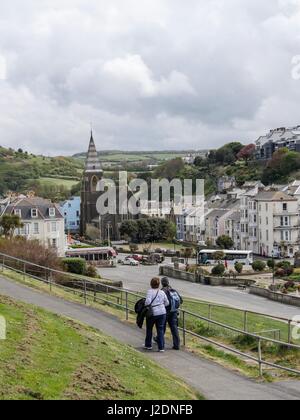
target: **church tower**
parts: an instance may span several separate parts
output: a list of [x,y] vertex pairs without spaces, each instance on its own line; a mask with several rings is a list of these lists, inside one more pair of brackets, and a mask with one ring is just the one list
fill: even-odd
[[100,162],[98,156],[95,144],[93,137],[93,132],[91,132],[91,136],[89,146],[83,177],[81,196],[81,235],[85,236],[90,225],[93,229],[98,228],[99,230],[99,239],[101,235],[100,219],[96,207],[97,201],[99,196],[99,192],[97,192],[97,185],[99,181],[103,178],[103,173]]

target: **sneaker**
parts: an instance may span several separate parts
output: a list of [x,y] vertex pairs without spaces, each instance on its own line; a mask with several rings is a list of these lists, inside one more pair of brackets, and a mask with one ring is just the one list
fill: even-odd
[[143,346],[145,350],[150,351],[154,350],[153,349],[153,347],[146,347],[145,345]]
[[173,350],[178,351],[180,351],[180,348],[174,347],[173,346]]
[[165,353],[165,350],[159,350],[159,353]]

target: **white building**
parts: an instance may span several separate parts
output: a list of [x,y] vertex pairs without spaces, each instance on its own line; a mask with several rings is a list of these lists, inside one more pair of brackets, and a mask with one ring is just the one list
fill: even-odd
[[286,258],[292,258],[299,249],[300,242],[299,209],[297,199],[292,197],[281,191],[262,191],[256,196],[258,225],[257,234],[257,239],[259,254],[270,257],[272,254]]
[[64,218],[56,204],[51,203],[51,201],[36,197],[32,197],[21,196],[19,197],[12,197],[6,205],[2,207],[2,214],[14,214],[19,216],[24,226],[22,229],[18,229],[14,235],[23,236],[30,240],[37,240],[46,247],[51,247],[57,250],[57,254],[64,257],[66,246],[65,227]]

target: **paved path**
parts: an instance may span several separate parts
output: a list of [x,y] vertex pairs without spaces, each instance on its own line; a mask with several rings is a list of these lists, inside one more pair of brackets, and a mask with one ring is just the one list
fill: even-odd
[[[225,305],[256,312],[265,313],[274,316],[288,318],[292,319],[296,316],[300,315],[300,308],[295,307],[274,302],[262,297],[251,295],[247,292],[241,291],[236,288],[226,287],[214,287],[191,283],[176,279],[172,279],[172,284],[183,296]],[[132,291],[137,291],[144,292],[148,289],[151,278],[158,275],[159,270],[158,266],[142,266],[138,267],[122,266],[118,266],[117,268],[99,269],[100,274],[107,279],[122,281],[125,288]]]
[[[166,368],[171,372],[186,381],[186,383],[193,387],[210,400],[300,400],[300,382],[287,382],[275,384],[258,384],[229,371],[212,362],[197,357],[187,352],[177,352],[169,351],[164,354],[154,353],[145,353],[157,363]],[[27,287],[0,277],[0,294],[19,300],[26,303],[33,304],[52,312],[79,321],[97,329],[117,339],[122,343],[130,345],[139,351],[143,351],[141,347],[144,337],[143,332],[132,326],[122,322],[113,316],[85,306],[67,301]]]

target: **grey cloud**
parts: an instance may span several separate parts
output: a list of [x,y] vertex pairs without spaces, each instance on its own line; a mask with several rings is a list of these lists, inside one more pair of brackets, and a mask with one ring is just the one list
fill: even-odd
[[300,0],[294,0],[212,0],[208,2],[203,0],[142,0],[88,0],[42,0],[12,0],[2,5],[0,21],[0,56],[7,58],[7,81],[0,81],[0,135],[2,145],[25,147],[33,151],[53,154],[72,153],[85,150],[90,121],[93,121],[99,148],[150,149],[206,148],[220,145],[230,140],[253,141],[256,136],[276,125],[299,124],[298,105],[300,98],[300,83],[291,78],[291,57],[300,54]]

